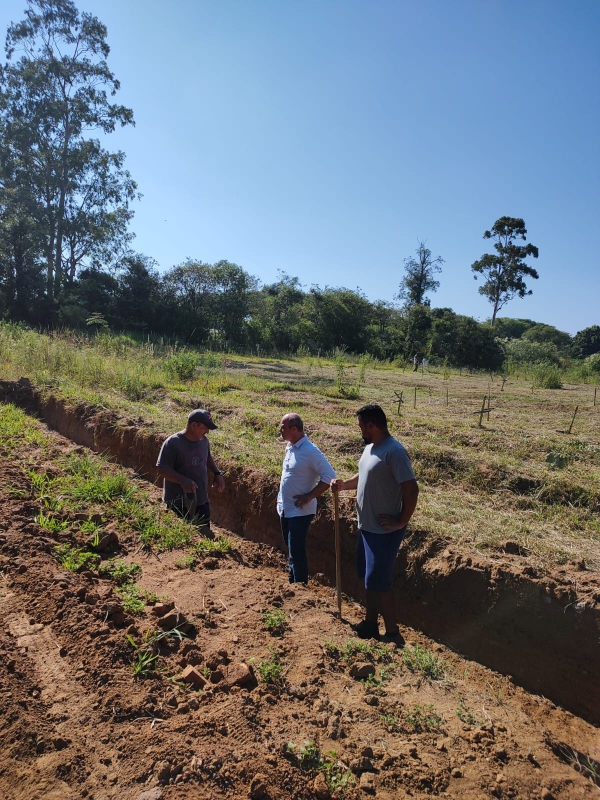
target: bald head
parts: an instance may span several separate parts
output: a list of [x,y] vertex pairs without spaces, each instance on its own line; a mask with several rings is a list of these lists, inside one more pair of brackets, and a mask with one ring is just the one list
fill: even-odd
[[284,415],[280,424],[280,433],[283,439],[294,444],[304,436],[303,422],[299,415],[295,413],[289,413]]

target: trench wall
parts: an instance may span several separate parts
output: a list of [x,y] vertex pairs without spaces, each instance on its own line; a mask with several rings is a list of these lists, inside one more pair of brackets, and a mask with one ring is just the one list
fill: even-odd
[[[543,696],[596,724],[600,724],[600,613],[597,604],[579,603],[572,592],[555,594],[551,582],[486,562],[479,562],[440,542],[432,541],[423,532],[413,531],[402,548],[397,564],[394,586],[401,621],[448,645],[465,656],[511,677],[526,689]],[[17,382],[0,381],[0,400],[11,402],[40,417],[47,425],[73,441],[109,456],[149,480],[156,482],[155,462],[164,436],[117,417],[115,413],[83,404],[75,405],[37,390],[25,378]],[[249,539],[283,549],[278,517],[275,511],[276,486],[257,489],[249,472],[234,467],[229,469],[225,493],[211,495],[211,509],[215,523]],[[310,573],[322,573],[335,586],[335,552],[330,503],[324,498],[310,530],[308,551]],[[355,575],[355,531],[350,500],[342,500],[340,521],[343,592],[362,603],[365,593]]]

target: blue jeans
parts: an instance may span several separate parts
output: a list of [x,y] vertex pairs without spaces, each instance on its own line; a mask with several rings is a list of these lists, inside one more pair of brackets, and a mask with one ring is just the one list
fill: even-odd
[[280,518],[283,539],[288,552],[289,578],[290,583],[303,582],[308,583],[308,567],[306,551],[306,540],[309,526],[315,514],[291,517],[287,518],[282,514]]
[[357,545],[357,573],[359,578],[364,580],[367,591],[385,592],[391,590],[394,569],[397,556],[406,532],[406,527],[392,532],[381,534],[360,530]]

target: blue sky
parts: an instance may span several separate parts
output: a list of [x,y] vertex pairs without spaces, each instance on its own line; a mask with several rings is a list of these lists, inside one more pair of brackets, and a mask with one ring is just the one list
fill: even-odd
[[[315,0],[170,0],[78,0],[77,6],[98,16],[108,26],[109,64],[122,84],[117,100],[133,108],[137,126],[110,135],[107,145],[127,152],[127,164],[143,195],[134,217],[135,247],[166,269],[190,257],[212,263],[226,257],[267,283],[276,280],[278,269],[299,277],[304,285],[359,287],[370,299],[392,300],[403,273],[403,258],[413,255],[419,238],[446,261],[432,304],[484,320],[492,308],[479,294],[469,265],[492,247],[482,236],[501,215],[525,218],[529,241],[539,247],[538,281],[531,281],[532,297],[512,300],[499,314],[544,321],[572,334],[600,321],[600,261],[597,241],[600,216],[600,2],[596,0]],[[25,0],[2,0],[0,30],[23,17]]]

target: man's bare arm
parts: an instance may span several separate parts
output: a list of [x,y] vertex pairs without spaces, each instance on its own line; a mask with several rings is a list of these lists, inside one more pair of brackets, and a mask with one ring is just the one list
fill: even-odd
[[198,487],[196,483],[191,479],[178,473],[174,468],[166,466],[158,466],[158,473],[161,477],[170,482],[180,484],[185,494],[193,494]]
[[213,484],[216,484],[217,488],[219,492],[223,492],[225,487],[225,481],[223,476],[221,472],[217,466],[211,454],[210,453],[207,461],[207,465],[210,470],[214,474]]
[[359,476],[357,472],[355,475],[345,481],[338,478],[333,479],[331,483],[331,487],[332,491],[336,492],[344,490],[353,490],[357,489]]
[[390,532],[404,528],[408,523],[416,508],[419,494],[419,489],[416,479],[411,480],[400,483],[403,493],[403,504],[401,514],[397,517],[390,515],[379,515],[379,523],[385,531]]
[[320,496],[329,489],[330,484],[324,481],[321,481],[308,493],[293,496],[295,507],[302,507],[314,499]]

